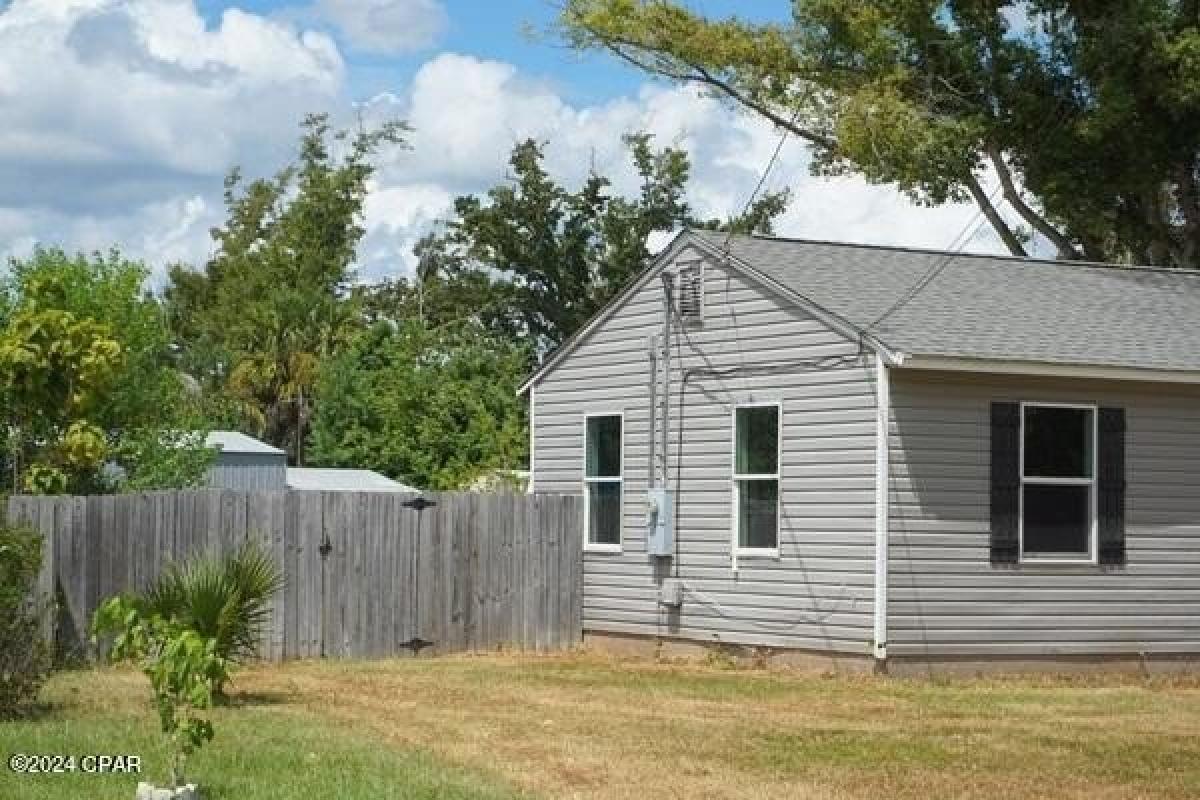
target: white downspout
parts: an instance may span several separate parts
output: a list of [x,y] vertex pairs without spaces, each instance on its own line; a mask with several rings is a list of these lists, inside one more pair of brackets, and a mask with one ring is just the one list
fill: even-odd
[[875,356],[877,409],[876,430],[875,543],[874,618],[873,653],[877,667],[883,668],[886,664],[888,631],[887,614],[889,520],[889,446],[890,386],[887,362],[881,353]]
[[528,394],[529,400],[528,420],[529,424],[529,479],[527,483],[527,493],[532,495],[535,491],[536,470],[535,459],[536,427],[535,404],[535,396],[536,386],[530,385]]

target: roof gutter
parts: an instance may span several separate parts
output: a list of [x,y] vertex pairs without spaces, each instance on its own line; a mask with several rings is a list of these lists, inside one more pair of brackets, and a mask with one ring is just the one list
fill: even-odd
[[905,369],[1054,377],[1184,384],[1200,384],[1200,371],[1045,362],[936,356],[920,356],[897,353],[893,366]]

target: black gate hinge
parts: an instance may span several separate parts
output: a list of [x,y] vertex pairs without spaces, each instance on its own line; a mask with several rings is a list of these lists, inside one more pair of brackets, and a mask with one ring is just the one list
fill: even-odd
[[405,501],[401,504],[405,507],[410,508],[420,512],[428,508],[436,506],[438,502],[429,500],[422,496],[419,496],[411,500]]

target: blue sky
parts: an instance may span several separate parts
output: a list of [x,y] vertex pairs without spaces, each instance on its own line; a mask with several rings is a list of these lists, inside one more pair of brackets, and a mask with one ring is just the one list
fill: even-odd
[[[410,149],[381,154],[366,205],[359,268],[364,280],[405,272],[412,267],[412,244],[451,212],[455,195],[482,192],[506,179],[508,154],[518,141],[531,137],[545,144],[547,169],[567,186],[582,180],[592,167],[611,177],[618,192],[636,187],[621,135],[641,131],[653,133],[658,144],[686,148],[693,166],[688,199],[700,215],[726,217],[743,205],[778,142],[780,133],[689,88],[652,80],[603,54],[580,54],[567,49],[551,32],[556,0],[235,0],[0,0],[0,91],[6,123],[0,130],[0,254],[23,256],[40,244],[76,250],[120,248],[160,273],[172,262],[200,265],[213,253],[209,229],[222,221],[221,179],[235,164],[251,175],[270,174],[294,155],[298,122],[310,111],[328,111],[339,124],[399,118],[411,122]],[[782,235],[945,248],[972,218],[971,207],[918,208],[888,186],[871,186],[853,176],[827,180],[809,175],[806,146],[789,140],[766,186],[791,189],[795,200],[776,226]],[[735,13],[784,18],[787,0],[693,0],[692,5],[716,17]],[[984,232],[967,244],[969,249],[996,250],[998,244]]]
[[[575,102],[594,103],[636,90],[642,79],[637,73],[612,59],[596,54],[582,54],[568,49],[545,34],[554,20],[553,6],[546,0],[513,0],[509,2],[476,2],[458,0],[445,3],[449,23],[437,48],[512,63],[527,73],[553,81],[566,99]],[[369,96],[391,87],[397,80],[408,81],[432,51],[426,50],[401,57],[383,57],[354,52],[350,54],[350,63],[358,74],[352,79],[353,91],[360,96]]]
[[[408,81],[430,53],[444,49],[512,63],[526,71],[553,81],[560,87],[564,97],[574,102],[593,103],[635,91],[645,78],[640,73],[603,54],[576,52],[568,49],[545,32],[551,30],[557,14],[555,0],[447,0],[441,4],[447,14],[446,27],[436,44],[410,53],[380,55],[349,49],[345,56],[351,67],[350,90],[360,100]],[[690,5],[712,16],[738,15],[748,20],[779,19],[787,4],[765,0],[708,0]],[[249,0],[237,3],[202,0],[196,4],[209,24],[217,24],[224,9],[233,7],[268,15],[289,14],[296,4],[282,0]]]

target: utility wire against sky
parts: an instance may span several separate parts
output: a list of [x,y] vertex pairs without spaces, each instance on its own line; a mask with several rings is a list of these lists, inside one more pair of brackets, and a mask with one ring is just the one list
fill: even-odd
[[[879,325],[913,300],[931,284],[945,269],[966,244],[974,238],[985,220],[982,205],[977,205],[976,210],[967,223],[946,248],[947,252],[940,256],[906,293],[865,327],[864,333],[870,334]],[[1060,126],[1066,119],[1061,100],[1054,114],[1047,119],[1040,132],[1040,136],[1047,136]],[[1003,188],[1003,182],[999,181],[988,196],[988,203],[993,204]]]
[[[973,239],[985,220],[981,209],[977,208],[966,224],[951,241],[947,247],[947,251],[936,258],[934,263],[901,297],[867,325],[863,332],[870,333],[879,325],[913,300],[932,283],[951,262],[965,244]],[[1002,187],[998,184],[989,195],[988,202],[994,202]]]
[[[762,170],[754,187],[738,213],[730,218],[725,238],[721,248],[725,270],[725,284],[726,306],[730,311],[734,343],[737,349],[738,368],[745,366],[745,358],[742,348],[739,323],[736,310],[736,304],[728,302],[731,273],[731,257],[732,238],[734,234],[734,221],[743,217],[752,207],[758,195],[762,190],[779,159],[783,148],[796,124],[800,113],[798,109],[793,114],[787,126],[783,128],[767,163]],[[729,391],[723,379],[717,374],[724,390]]]
[[732,222],[746,214],[753,204],[766,182],[778,160],[783,147],[787,140],[799,117],[800,113],[798,109],[793,114],[788,126],[783,128],[775,147],[766,165],[762,171],[755,186],[738,214],[730,220],[725,240],[723,244],[723,250],[727,262],[730,255],[729,249],[734,231]]

